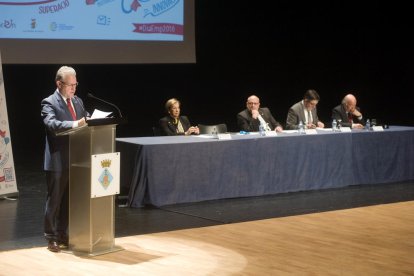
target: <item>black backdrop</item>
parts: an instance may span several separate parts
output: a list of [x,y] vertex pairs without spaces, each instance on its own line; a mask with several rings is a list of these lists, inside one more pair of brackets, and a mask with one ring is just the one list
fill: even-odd
[[[245,107],[246,97],[254,93],[260,97],[262,106],[269,107],[278,121],[284,123],[289,106],[301,99],[306,89],[312,88],[317,90],[322,98],[317,108],[322,121],[329,123],[331,109],[340,102],[346,92],[351,91],[357,96],[359,105],[366,116],[387,124],[413,125],[413,40],[410,8],[402,6],[361,1],[310,1],[306,3],[299,1],[236,1],[196,1],[196,36],[197,64],[81,65],[71,64],[77,71],[79,84],[77,94],[84,99],[89,111],[95,104],[86,98],[87,92],[118,105],[130,123],[117,127],[117,137],[153,135],[151,128],[164,114],[164,102],[174,96],[182,101],[182,114],[189,116],[193,124],[227,123],[230,131],[237,131],[236,114]],[[40,101],[55,90],[54,74],[61,65],[40,65],[3,65],[3,69],[11,132],[14,151],[40,154],[43,150],[44,131],[40,119]],[[96,106],[104,110],[110,107]]]

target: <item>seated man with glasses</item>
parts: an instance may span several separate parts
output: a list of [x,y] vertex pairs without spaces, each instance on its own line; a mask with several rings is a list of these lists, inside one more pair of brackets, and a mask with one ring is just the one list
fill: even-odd
[[292,130],[297,129],[301,120],[305,127],[309,129],[313,129],[317,127],[320,128],[324,128],[324,124],[318,119],[317,111],[316,107],[318,103],[320,98],[317,92],[312,89],[310,89],[305,92],[303,100],[295,104],[289,109],[286,121],[286,129]]
[[241,131],[251,132],[255,132],[259,131],[259,127],[261,123],[265,125],[265,130],[279,132],[283,131],[281,124],[275,120],[271,113],[269,109],[265,107],[260,108],[260,100],[256,95],[252,95],[247,99],[246,106],[247,108],[239,113],[238,112],[237,119],[238,126]]

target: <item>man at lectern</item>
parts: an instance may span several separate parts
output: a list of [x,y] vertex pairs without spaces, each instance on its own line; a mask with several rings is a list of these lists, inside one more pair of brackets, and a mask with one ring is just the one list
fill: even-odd
[[44,220],[44,235],[48,242],[48,249],[53,252],[58,252],[62,249],[68,246],[68,216],[69,156],[69,140],[68,136],[56,136],[57,132],[86,125],[85,116],[89,116],[85,109],[82,101],[79,97],[75,96],[76,89],[78,84],[75,71],[72,67],[62,66],[57,72],[55,80],[57,88],[52,95],[42,100],[41,105],[41,115],[46,131],[46,139],[44,159],[44,169],[46,173],[47,187],[47,195]]

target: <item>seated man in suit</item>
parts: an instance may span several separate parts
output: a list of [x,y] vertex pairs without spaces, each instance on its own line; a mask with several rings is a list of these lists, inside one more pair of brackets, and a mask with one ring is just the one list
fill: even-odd
[[267,130],[273,130],[279,132],[281,132],[283,129],[280,123],[275,120],[268,108],[260,108],[260,101],[258,97],[254,95],[248,97],[246,104],[246,109],[237,114],[237,122],[239,127],[241,131],[255,132],[259,131],[260,120],[264,120],[268,128]]
[[310,89],[306,91],[303,101],[298,102],[291,107],[288,112],[286,123],[286,128],[291,130],[298,129],[299,122],[302,121],[305,127],[309,129],[313,129],[317,127],[320,128],[324,128],[324,124],[318,119],[317,111],[316,107],[318,103],[320,98],[318,94],[315,90]]
[[199,134],[199,130],[197,126],[191,126],[189,119],[185,116],[180,116],[180,103],[177,99],[173,98],[167,101],[165,105],[166,110],[168,115],[160,119],[159,123],[161,132],[164,136],[183,135]]
[[339,122],[341,126],[362,129],[364,126],[364,122],[363,117],[359,109],[356,105],[357,101],[354,95],[348,93],[343,99],[341,104],[332,109],[332,118]]

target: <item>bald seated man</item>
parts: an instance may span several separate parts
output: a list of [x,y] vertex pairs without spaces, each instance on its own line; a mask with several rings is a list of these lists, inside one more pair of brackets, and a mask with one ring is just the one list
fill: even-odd
[[355,129],[362,129],[364,124],[364,120],[362,114],[357,106],[357,101],[355,96],[351,94],[347,94],[343,99],[341,104],[332,109],[332,118],[342,122],[340,122],[341,126],[345,127],[349,127]]
[[283,129],[280,123],[275,120],[271,113],[269,109],[265,107],[260,108],[260,99],[256,95],[252,95],[248,97],[246,104],[246,109],[237,114],[237,120],[238,126],[241,131],[255,132],[259,131],[260,120],[264,120],[267,124],[269,128],[269,130],[273,130],[277,132],[282,132]]

